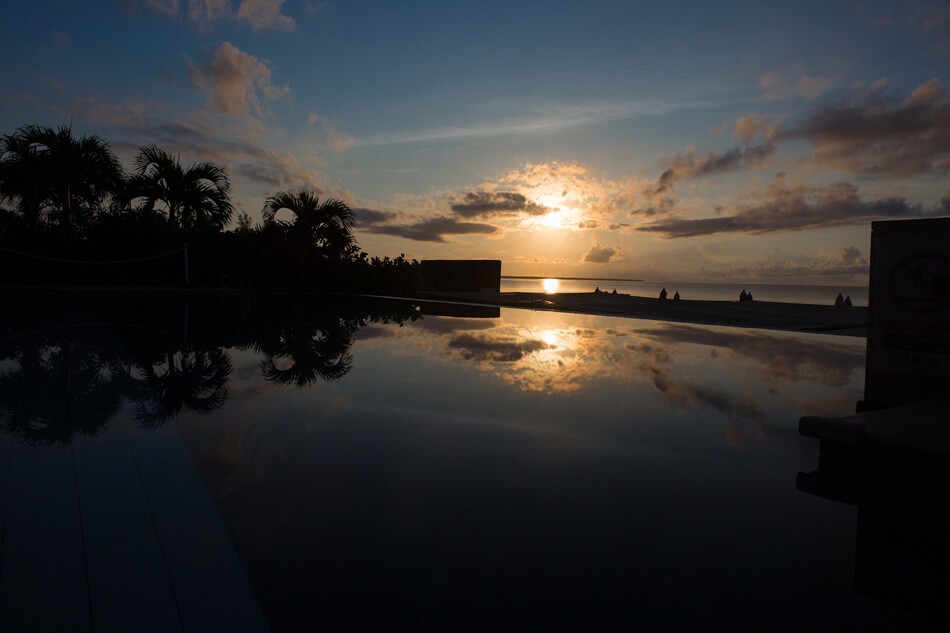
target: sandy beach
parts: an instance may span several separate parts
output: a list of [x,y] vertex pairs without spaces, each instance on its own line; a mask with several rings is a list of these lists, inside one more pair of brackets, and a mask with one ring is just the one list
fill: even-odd
[[833,306],[754,301],[709,301],[661,299],[609,293],[542,293],[443,292],[420,294],[429,299],[505,307],[572,312],[668,321],[806,332],[817,332],[851,336],[866,336],[868,309],[864,307],[837,308]]

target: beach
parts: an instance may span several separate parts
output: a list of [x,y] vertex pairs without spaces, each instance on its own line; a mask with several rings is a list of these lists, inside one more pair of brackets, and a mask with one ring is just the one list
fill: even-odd
[[866,336],[869,309],[858,306],[842,308],[832,306],[759,301],[715,301],[662,299],[604,292],[575,293],[488,292],[441,292],[419,294],[426,299],[504,307],[571,312],[666,321],[804,332],[819,332],[850,336]]

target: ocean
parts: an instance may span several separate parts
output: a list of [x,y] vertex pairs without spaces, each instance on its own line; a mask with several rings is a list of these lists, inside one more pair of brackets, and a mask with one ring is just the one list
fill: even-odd
[[[603,291],[612,292],[615,288],[618,293],[648,297],[658,296],[662,288],[666,288],[670,298],[678,291],[683,300],[737,300],[742,289],[752,293],[754,300],[818,305],[833,304],[838,293],[850,297],[854,306],[868,306],[868,286],[781,285],[777,284],[752,284],[743,282],[729,283],[690,283],[603,279],[576,279],[552,278],[558,281],[558,292],[591,292],[598,288]],[[545,292],[544,278],[519,278],[501,276],[501,292]]]

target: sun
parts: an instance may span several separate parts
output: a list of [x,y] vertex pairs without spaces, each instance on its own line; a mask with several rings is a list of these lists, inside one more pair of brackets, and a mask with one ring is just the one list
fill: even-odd
[[535,219],[535,223],[541,227],[551,229],[558,229],[573,228],[577,223],[578,212],[573,209],[561,207]]
[[559,287],[559,279],[545,279],[542,281],[542,285],[546,294],[553,294],[557,292]]

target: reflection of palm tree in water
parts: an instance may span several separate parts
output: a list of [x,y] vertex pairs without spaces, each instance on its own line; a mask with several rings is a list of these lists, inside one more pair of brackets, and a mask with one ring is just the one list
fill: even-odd
[[222,408],[228,396],[227,384],[232,372],[230,357],[223,349],[199,350],[187,347],[174,352],[167,352],[164,366],[151,364],[140,367],[144,377],[137,381],[135,393],[136,418],[142,427],[154,428],[185,411],[201,414],[207,414]]
[[259,343],[260,350],[265,356],[260,365],[264,377],[268,380],[281,385],[295,384],[300,387],[312,385],[318,378],[327,381],[340,379],[352,368],[352,329],[338,322],[322,330],[303,324],[282,329],[277,337],[273,341]]
[[[89,438],[103,433],[125,404],[130,405],[138,425],[153,429],[183,413],[208,414],[220,409],[228,397],[232,363],[224,345],[256,349],[264,358],[259,364],[266,379],[280,385],[308,386],[320,380],[338,380],[352,368],[352,335],[368,320],[399,323],[419,317],[413,306],[347,306],[329,312],[325,306],[305,306],[295,303],[283,312],[292,321],[274,322],[272,304],[249,321],[248,330],[218,339],[219,345],[181,345],[179,338],[155,337],[155,328],[127,327],[114,331],[69,326],[56,319],[52,328],[13,335],[0,342],[0,428],[30,445],[69,445],[76,434]],[[43,320],[31,316],[49,314],[45,308],[26,305],[13,329],[23,331]]]
[[125,395],[122,366],[117,356],[91,339],[83,332],[64,343],[51,336],[23,338],[6,356],[7,369],[0,369],[0,428],[27,444],[34,446],[69,445],[76,434],[86,437],[94,437],[101,434],[121,408]]
[[132,403],[140,426],[154,428],[185,410],[200,414],[209,413],[222,407],[228,395],[227,384],[232,370],[229,356],[223,349],[197,350],[189,348],[166,352],[164,366],[160,368],[148,361],[129,361],[120,347],[105,340],[99,340],[84,329],[71,329],[21,337],[0,354],[0,428],[28,445],[36,446],[69,445],[76,434],[85,437],[95,437],[104,432],[125,403]]

